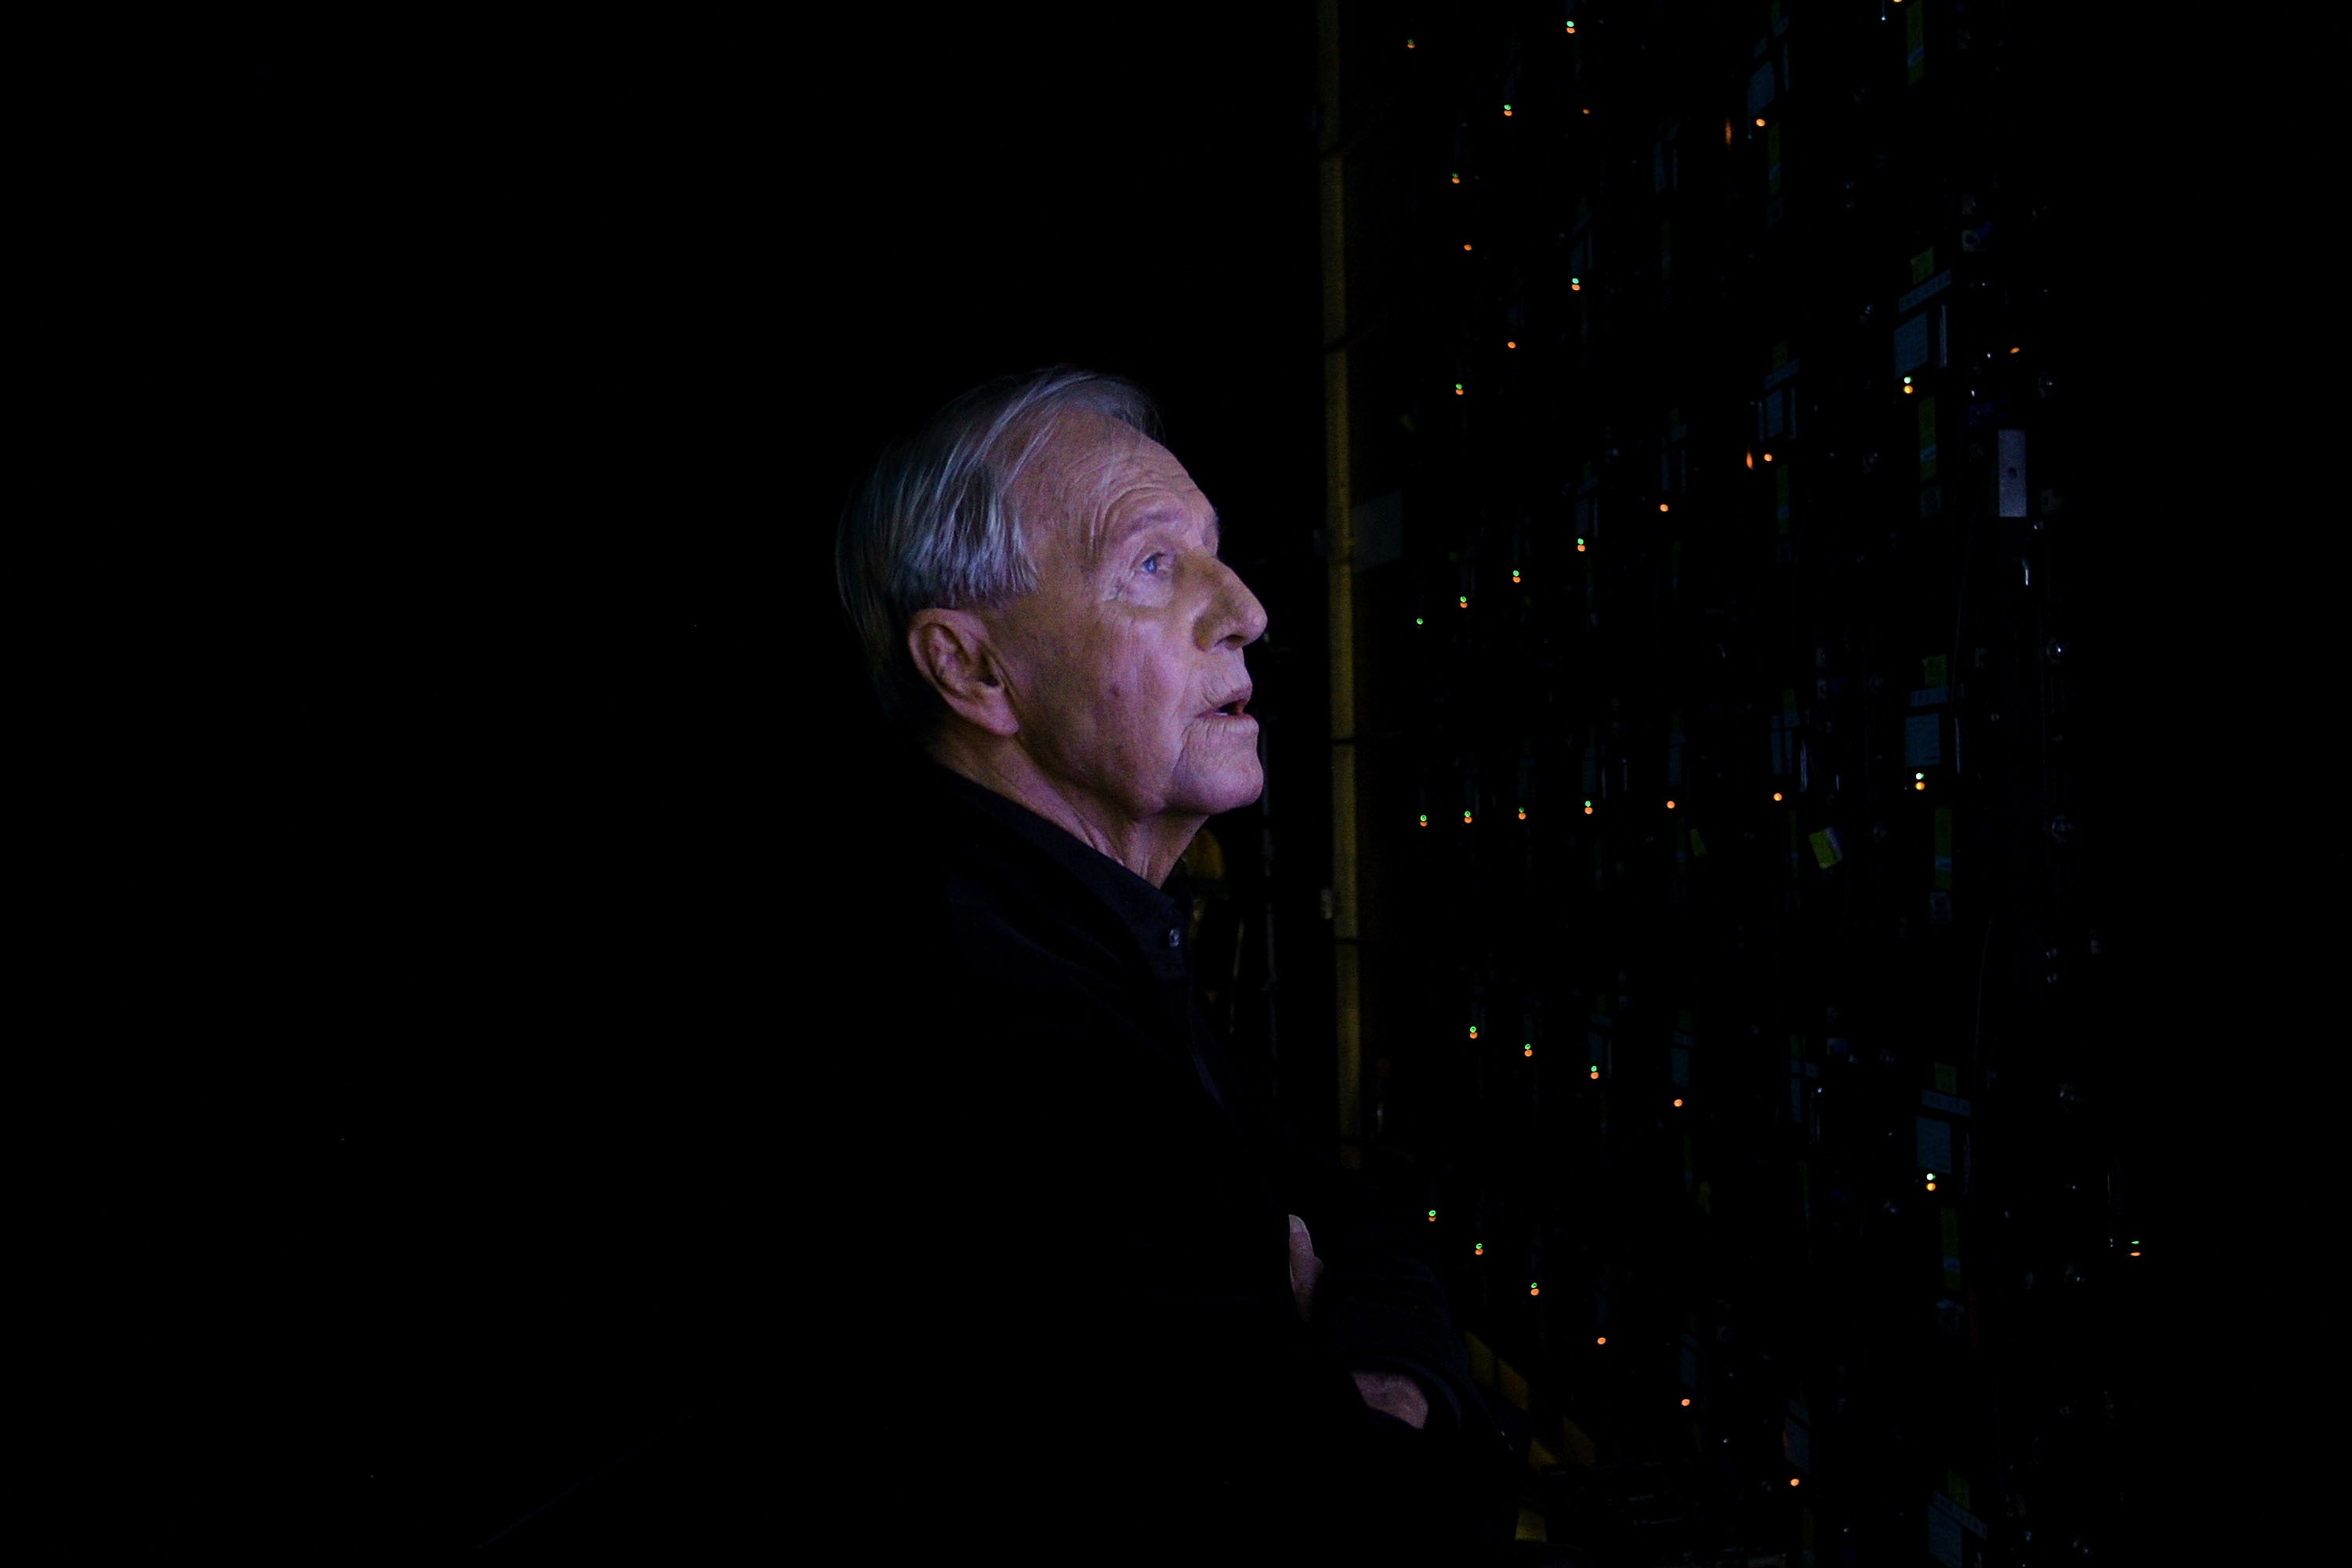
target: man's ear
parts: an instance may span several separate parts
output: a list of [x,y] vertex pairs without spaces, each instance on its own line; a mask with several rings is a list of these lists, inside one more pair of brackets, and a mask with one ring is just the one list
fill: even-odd
[[957,717],[998,737],[1011,737],[1020,730],[987,628],[978,616],[967,611],[929,608],[917,612],[908,626],[908,645],[917,668]]

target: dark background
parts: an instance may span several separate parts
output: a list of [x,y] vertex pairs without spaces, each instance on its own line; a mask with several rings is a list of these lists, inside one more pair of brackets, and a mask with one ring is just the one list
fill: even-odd
[[[205,794],[268,835],[269,853],[241,858],[205,832],[191,858],[254,895],[266,959],[201,967],[205,993],[267,1014],[256,1079],[288,1112],[238,1166],[258,1234],[235,1271],[272,1304],[240,1319],[287,1377],[279,1420],[294,1460],[231,1485],[234,1511],[271,1531],[402,1549],[475,1542],[684,1416],[771,1453],[794,1359],[885,1352],[796,1337],[798,1321],[901,1270],[891,1215],[858,1218],[858,1256],[809,1256],[857,1201],[825,1175],[835,1140],[887,1140],[887,1109],[824,1100],[833,1054],[897,1050],[887,988],[920,975],[919,910],[849,943],[907,961],[843,968],[841,926],[887,858],[866,685],[840,626],[830,563],[834,517],[880,447],[982,378],[1064,362],[1129,375],[1152,395],[1273,624],[1252,658],[1282,800],[1295,804],[1299,1038],[1328,1013],[1328,970],[1309,943],[1328,847],[1321,710],[1320,416],[1311,12],[1224,5],[1062,20],[961,9],[748,30],[298,31],[208,38],[194,53],[157,147],[177,255],[160,309],[177,469],[212,505],[175,550],[212,593],[194,661],[162,678],[199,712]],[[760,1418],[710,1398],[757,1386]],[[1236,876],[1264,864],[1244,824]]]
[[[255,1041],[240,1069],[288,1110],[253,1163],[268,1263],[238,1262],[229,1289],[260,1280],[262,1353],[296,1363],[285,1407],[299,1461],[237,1493],[267,1528],[410,1545],[477,1540],[684,1411],[804,1352],[772,1325],[897,1266],[887,1251],[795,1272],[793,1213],[855,1204],[782,1162],[866,1130],[867,1110],[806,1103],[805,1052],[888,1048],[887,995],[845,990],[794,938],[841,908],[876,837],[862,679],[835,622],[828,544],[841,498],[883,441],[983,377],[1062,361],[1130,374],[1154,395],[1272,622],[1252,661],[1269,737],[1280,1016],[1300,1106],[1327,1105],[1328,973],[1312,900],[1327,880],[1320,419],[1311,9],[1215,5],[1060,23],[963,10],[745,32],[252,33],[194,48],[148,154],[159,174],[145,395],[165,414],[163,479],[196,501],[156,553],[157,575],[206,585],[191,652],[151,677],[191,739],[164,812],[251,826],[268,848],[240,851],[211,826],[182,836],[197,889],[229,885],[256,937],[200,971],[190,991]],[[2299,1019],[2332,973],[2303,956],[2342,864],[2315,783],[2329,732],[2284,723],[2326,679],[2314,563],[2325,552],[2328,314],[2303,315],[2292,280],[2320,276],[2307,193],[2317,140],[2285,35],[2117,36],[2086,26],[2074,142],[2089,252],[2116,256],[2099,380],[2116,392],[2110,461],[2157,510],[2108,605],[2111,786],[2135,823],[2112,897],[2140,909],[2141,1026],[2166,1034],[2147,1202],[2252,1232],[2303,1189],[2253,1150],[2262,1095],[2222,1059],[2273,1052],[2278,1087],[2304,1072]],[[2185,1448],[2209,1455],[2224,1423],[2187,1408],[2237,1375],[2221,1360],[2178,1366]],[[2239,1275],[2180,1271],[2167,1321],[2189,1338],[2223,1321],[2194,1289],[2244,1302]],[[1243,878],[1264,876],[1254,819],[1218,825]],[[167,893],[187,928],[219,938],[219,899]]]

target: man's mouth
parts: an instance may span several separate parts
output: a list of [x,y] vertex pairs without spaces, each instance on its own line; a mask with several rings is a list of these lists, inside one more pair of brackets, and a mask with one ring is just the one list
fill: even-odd
[[1246,687],[1230,694],[1219,704],[1212,709],[1204,717],[1218,717],[1237,718],[1244,716],[1247,704],[1254,694],[1254,688]]

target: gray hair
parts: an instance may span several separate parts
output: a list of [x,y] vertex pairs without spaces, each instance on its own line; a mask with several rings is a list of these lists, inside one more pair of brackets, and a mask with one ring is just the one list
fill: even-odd
[[1038,492],[1017,483],[1066,411],[1086,408],[1157,438],[1158,416],[1147,395],[1126,380],[1064,365],[992,381],[954,398],[915,436],[893,445],[872,468],[841,516],[835,540],[836,587],[887,721],[905,738],[921,740],[945,711],[937,693],[917,669],[905,641],[914,614],[924,609],[999,607],[1035,589],[1038,579],[1026,538]]

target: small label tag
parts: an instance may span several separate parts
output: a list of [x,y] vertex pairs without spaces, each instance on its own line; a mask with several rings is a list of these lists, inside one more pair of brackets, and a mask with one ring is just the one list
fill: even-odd
[[1940,1512],[1931,1509],[1927,1520],[1928,1542],[1927,1549],[1930,1558],[1943,1568],[1963,1568],[1961,1531],[1958,1521]]
[[1940,765],[1942,761],[1940,749],[1941,720],[1937,714],[1931,712],[1907,716],[1905,720],[1904,740],[1905,765],[1916,770]]
[[[1949,288],[1952,281],[1951,269],[1945,269],[1899,298],[1895,312],[1899,315],[1905,314]],[[1932,262],[1932,251],[1927,254]],[[1914,268],[1916,272],[1916,262],[1915,258]]]
[[1985,1522],[1961,1505],[1941,1492],[1931,1493],[1931,1516],[1940,1516],[1950,1520],[1956,1528],[1962,1529],[1982,1540],[1989,1539],[1989,1529]]
[[1922,1170],[1940,1175],[1949,1175],[1953,1170],[1953,1144],[1951,1126],[1948,1123],[1931,1117],[1916,1118],[1916,1163]]

